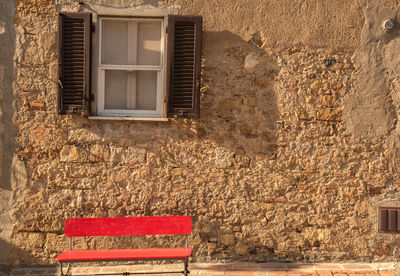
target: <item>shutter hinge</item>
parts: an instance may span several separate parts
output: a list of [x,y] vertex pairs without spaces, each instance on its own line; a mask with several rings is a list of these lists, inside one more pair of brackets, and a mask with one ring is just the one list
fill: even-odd
[[183,110],[181,110],[178,112],[179,116],[180,117],[184,118],[188,117],[188,112]]
[[81,109],[75,106],[69,106],[71,107],[67,107],[67,110],[68,114],[77,114]]
[[64,88],[60,79],[58,79],[57,83],[59,87],[63,89]]
[[168,34],[168,27],[165,27],[165,33]]
[[92,25],[91,28],[91,32],[94,33],[95,33],[96,30],[95,25]]

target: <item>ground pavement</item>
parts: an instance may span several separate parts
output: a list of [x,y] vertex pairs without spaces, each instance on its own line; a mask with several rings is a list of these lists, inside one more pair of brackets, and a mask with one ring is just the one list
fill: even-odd
[[[329,263],[309,264],[287,263],[238,263],[222,264],[200,263],[189,263],[190,276],[306,276],[304,275],[313,276],[400,276],[400,267],[398,263]],[[183,264],[151,265],[152,264],[140,265],[97,266],[87,266],[73,267],[72,271],[74,275],[91,275],[111,273],[117,272],[122,274],[124,272],[149,272],[145,275],[180,275],[167,272],[182,270]],[[13,269],[5,275],[16,276],[23,276],[27,275],[34,276],[52,276],[59,275],[58,267],[54,266],[39,266],[35,267],[18,267]],[[156,272],[165,272],[162,274],[150,274]]]

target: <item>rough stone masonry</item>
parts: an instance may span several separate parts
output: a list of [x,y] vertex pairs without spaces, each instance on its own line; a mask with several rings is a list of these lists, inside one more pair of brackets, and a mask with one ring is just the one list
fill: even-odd
[[[389,34],[382,31],[382,22],[388,18],[399,18],[399,2],[394,0],[343,0],[321,1],[285,0],[194,1],[119,0],[83,1],[83,7],[75,0],[19,0],[2,2],[0,26],[1,51],[9,56],[0,60],[1,139],[0,232],[0,262],[4,265],[53,263],[55,256],[68,247],[63,233],[63,222],[70,214],[75,217],[182,215],[187,208],[193,219],[193,234],[190,241],[194,249],[193,260],[198,262],[235,261],[367,261],[396,261],[400,251],[400,235],[377,232],[377,206],[400,206],[399,151],[400,146],[398,121],[400,94],[399,78],[400,54],[399,21]],[[201,118],[197,120],[179,119],[164,122],[99,121],[77,116],[57,115],[57,13],[61,11],[91,11],[107,8],[146,8],[171,10],[175,13],[202,15],[204,20],[202,58]],[[162,238],[76,239],[76,248],[90,248],[152,246],[164,242]],[[182,243],[181,239],[167,238],[168,243]]]

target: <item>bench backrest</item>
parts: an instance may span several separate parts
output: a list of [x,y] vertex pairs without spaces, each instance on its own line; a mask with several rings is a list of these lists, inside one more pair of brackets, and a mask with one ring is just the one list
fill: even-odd
[[192,230],[192,221],[190,216],[160,216],[158,217],[124,217],[102,218],[73,218],[65,220],[65,235],[69,237],[92,236],[112,236],[135,235],[169,235],[190,234]]

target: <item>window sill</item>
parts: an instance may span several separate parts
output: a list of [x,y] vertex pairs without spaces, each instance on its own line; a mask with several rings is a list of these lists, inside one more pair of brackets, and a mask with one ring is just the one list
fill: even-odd
[[95,120],[102,120],[121,121],[148,121],[165,122],[169,121],[169,118],[160,118],[142,117],[129,117],[117,116],[119,117],[113,116],[89,116],[88,119]]

